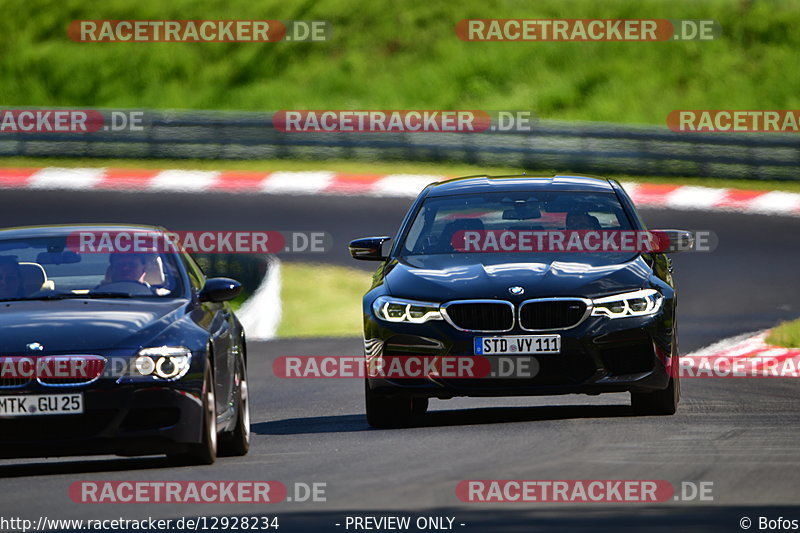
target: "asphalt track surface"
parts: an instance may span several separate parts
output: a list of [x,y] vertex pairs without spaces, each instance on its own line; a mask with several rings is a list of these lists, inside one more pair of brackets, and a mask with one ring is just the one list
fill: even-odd
[[[795,379],[684,379],[680,411],[673,417],[635,417],[629,409],[627,394],[530,398],[433,400],[429,413],[418,419],[416,427],[399,430],[371,430],[363,417],[363,384],[356,380],[279,380],[272,375],[272,360],[281,355],[360,355],[360,339],[275,340],[249,344],[253,442],[249,456],[223,459],[209,467],[170,468],[162,458],[124,458],[104,457],[0,461],[3,495],[0,501],[0,517],[94,519],[242,515],[279,516],[282,531],[345,531],[346,516],[412,516],[453,516],[456,531],[651,531],[675,529],[741,531],[739,519],[748,516],[757,531],[759,517],[800,519],[800,390]],[[0,195],[0,226],[85,222],[136,222],[165,225],[171,229],[287,230],[328,231],[336,247],[330,253],[282,258],[370,267],[349,261],[345,243],[358,236],[394,234],[411,199],[241,195],[171,195],[92,192],[3,191]],[[643,215],[650,228],[674,227],[715,231],[720,246],[713,252],[674,255],[679,296],[680,344],[684,353],[726,337],[768,327],[800,315],[798,280],[800,218],[644,209]],[[455,485],[463,479],[665,479],[678,488],[681,482],[713,481],[713,502],[679,501],[657,504],[466,504],[456,499]],[[72,482],[102,480],[278,480],[291,489],[295,483],[326,483],[326,502],[285,502],[269,505],[74,504],[67,490]]]

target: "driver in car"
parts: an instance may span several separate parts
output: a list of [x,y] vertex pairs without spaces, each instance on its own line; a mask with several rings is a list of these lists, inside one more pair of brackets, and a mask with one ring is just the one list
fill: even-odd
[[597,218],[584,211],[570,211],[566,217],[566,230],[600,230],[601,226]]
[[109,266],[106,272],[106,277],[94,290],[101,290],[107,287],[111,290],[111,285],[119,283],[133,283],[138,284],[152,292],[151,286],[145,280],[146,275],[147,255],[140,253],[124,253],[118,252],[109,254]]
[[143,254],[131,253],[111,253],[109,260],[109,268],[107,272],[108,283],[127,282],[136,282],[146,284],[144,280],[146,271],[146,258]]

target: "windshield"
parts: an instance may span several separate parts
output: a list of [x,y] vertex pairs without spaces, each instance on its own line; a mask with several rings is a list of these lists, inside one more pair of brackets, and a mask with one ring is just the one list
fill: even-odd
[[176,297],[183,293],[183,285],[174,254],[154,252],[150,253],[79,253],[67,247],[67,236],[0,240],[0,301],[42,299],[89,298],[161,298]]
[[442,197],[434,197],[426,199],[417,214],[400,248],[400,255],[406,257],[420,255],[451,254],[462,251],[456,243],[465,232],[486,232],[501,231],[524,232],[576,231],[631,230],[631,225],[616,196],[611,193],[561,192],[523,192],[472,194]]

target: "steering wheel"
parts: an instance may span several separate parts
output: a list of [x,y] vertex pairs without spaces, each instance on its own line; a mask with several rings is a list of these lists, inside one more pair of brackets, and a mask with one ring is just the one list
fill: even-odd
[[92,290],[92,292],[111,292],[128,293],[134,295],[152,295],[153,293],[152,287],[148,283],[132,280],[130,281],[125,281],[113,282],[99,285]]

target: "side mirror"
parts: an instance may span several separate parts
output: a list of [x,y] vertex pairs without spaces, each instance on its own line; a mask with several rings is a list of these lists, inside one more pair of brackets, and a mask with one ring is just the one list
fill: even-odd
[[352,257],[357,260],[380,261],[386,259],[382,252],[382,244],[392,238],[388,236],[381,236],[379,237],[372,237],[357,239],[350,242],[349,246],[349,250]]
[[695,236],[692,231],[684,230],[666,229],[668,230],[652,230],[651,232],[657,235],[659,243],[659,248],[662,253],[674,253],[694,250],[695,246]]
[[207,279],[203,287],[199,293],[199,300],[202,302],[221,302],[228,301],[238,296],[242,289],[242,287],[240,283],[232,279],[219,277],[220,278],[211,278]]

